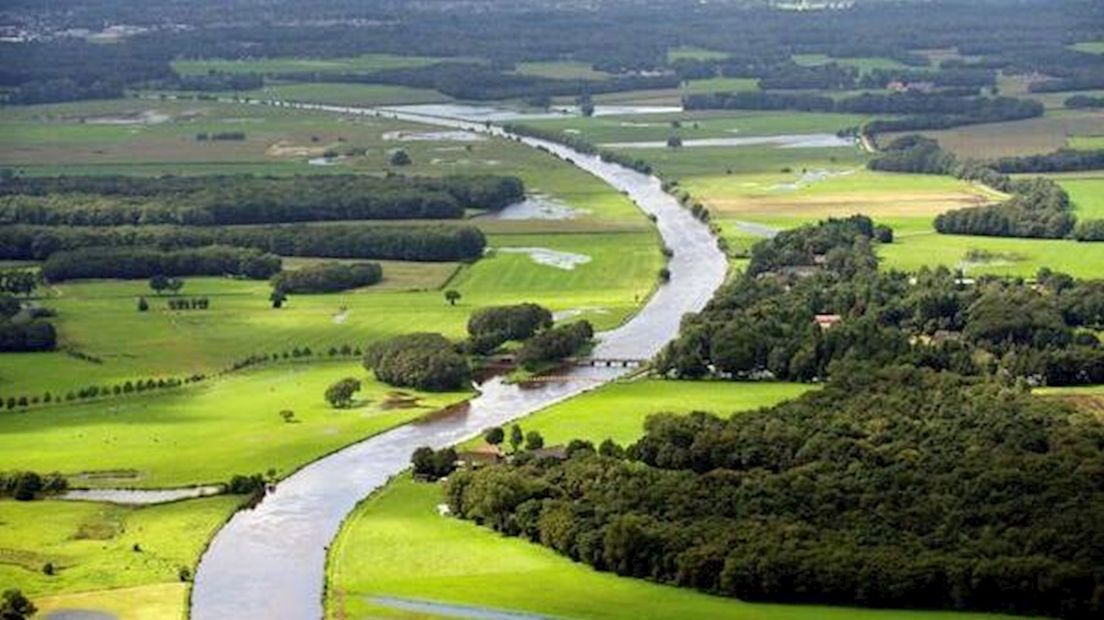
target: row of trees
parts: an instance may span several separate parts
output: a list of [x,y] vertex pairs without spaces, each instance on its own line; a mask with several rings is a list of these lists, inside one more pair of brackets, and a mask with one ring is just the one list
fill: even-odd
[[683,99],[683,107],[688,110],[722,109],[789,110],[865,114],[905,115],[900,118],[876,120],[867,123],[862,131],[873,134],[888,132],[949,128],[964,125],[1011,121],[1042,116],[1043,104],[1032,100],[998,97],[963,96],[911,91],[886,94],[867,93],[836,99],[821,95],[754,91],[687,95]]
[[16,260],[43,260],[60,251],[72,251],[90,248],[156,248],[167,251],[218,245],[252,249],[283,256],[404,260],[413,261],[454,261],[481,258],[487,239],[477,227],[469,225],[400,225],[390,226],[352,223],[321,226],[296,225],[240,227],[162,227],[156,226],[89,228],[26,226],[21,225],[0,227],[0,258]]
[[176,177],[149,178],[120,176],[86,177],[36,177],[8,176],[0,185],[0,224],[24,224],[54,226],[125,226],[163,224],[205,226],[347,220],[460,219],[468,209],[497,210],[525,198],[523,181],[513,176],[473,175],[438,178],[394,176],[379,178],[363,175],[320,175],[285,177],[256,177],[249,174],[208,178]]
[[756,245],[746,274],[723,287],[701,313],[685,318],[679,336],[656,357],[655,368],[665,375],[689,378],[713,375],[740,378],[768,377],[805,381],[830,377],[834,363],[857,358],[885,365],[906,364],[978,376],[998,375],[1020,377],[1033,384],[1070,385],[1104,382],[1104,347],[1092,330],[1104,325],[1104,280],[1081,281],[1043,270],[1034,288],[1019,280],[984,278],[969,284],[947,269],[923,270],[913,275],[897,272],[880,272],[870,241],[868,226],[832,221],[787,231]]
[[1104,612],[1104,578],[1099,569],[1104,524],[1097,516],[1104,507],[1104,489],[1096,473],[1104,464],[1104,424],[1089,412],[1078,412],[1059,401],[1040,399],[998,382],[969,380],[951,373],[867,364],[843,367],[824,388],[778,406],[733,416],[657,414],[646,421],[644,437],[623,452],[608,444],[598,455],[588,442],[578,442],[567,460],[524,460],[451,474],[445,494],[452,513],[509,535],[524,537],[601,570],[748,600],[892,607],[982,610],[1087,619]]
[[199,248],[165,251],[141,247],[94,247],[52,253],[42,266],[41,272],[46,281],[57,282],[74,279],[103,278],[137,279],[160,275],[176,276],[185,275],[223,275],[240,276],[253,279],[268,279],[281,269],[281,258],[254,249],[223,246],[208,246]]
[[318,293],[326,293],[342,291],[372,285],[381,281],[383,277],[383,270],[380,264],[371,262],[347,264],[332,262],[326,262],[288,271],[282,271],[271,278],[273,287],[287,294]]

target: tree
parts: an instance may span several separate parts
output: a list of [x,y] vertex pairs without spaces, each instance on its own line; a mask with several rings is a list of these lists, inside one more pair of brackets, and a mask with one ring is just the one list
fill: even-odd
[[137,308],[139,312],[144,312],[148,311],[149,307],[147,300],[143,297],[139,297],[138,301]]
[[487,443],[494,446],[500,445],[505,440],[505,433],[501,426],[495,426],[485,431],[484,438]]
[[331,385],[325,392],[325,399],[333,408],[346,408],[351,405],[354,394],[361,389],[361,382],[354,378],[348,377],[340,380]]
[[5,591],[0,599],[0,620],[24,620],[34,615],[37,611],[36,607],[19,589],[10,589]]
[[683,142],[680,136],[670,136],[666,142],[667,147],[672,148],[679,148],[683,146]]
[[167,284],[166,288],[171,291],[174,295],[178,294],[184,285],[184,280],[174,277],[167,280]]
[[278,309],[282,307],[287,298],[286,293],[281,289],[276,288],[272,292],[269,297],[273,308]]
[[448,289],[444,294],[445,298],[451,306],[455,306],[462,296],[460,292],[452,289]]
[[527,450],[535,450],[543,448],[544,444],[543,436],[538,431],[531,431],[526,434],[526,439],[525,446]]
[[159,295],[169,287],[169,278],[160,273],[151,277],[149,281],[149,286],[155,293]]
[[406,166],[412,164],[412,160],[406,151],[402,149],[400,149],[393,152],[390,158],[390,164],[393,166]]
[[509,441],[513,452],[517,452],[524,440],[523,432],[519,424],[513,424],[511,427]]

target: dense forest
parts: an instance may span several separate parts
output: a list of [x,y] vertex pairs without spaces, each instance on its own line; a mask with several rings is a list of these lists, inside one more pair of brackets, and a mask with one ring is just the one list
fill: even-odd
[[475,260],[483,255],[487,239],[475,226],[339,224],[321,226],[297,225],[273,226],[216,227],[119,226],[115,227],[50,227],[17,225],[0,227],[0,258],[14,260],[43,260],[60,251],[97,247],[114,248],[153,248],[171,250],[216,245],[250,248],[285,256],[433,261]]
[[464,217],[466,210],[497,210],[525,198],[522,180],[511,176],[386,177],[380,178],[362,175],[320,175],[285,177],[258,177],[242,175],[206,177],[63,176],[59,177],[8,176],[0,180],[0,224],[26,224],[52,226],[124,226],[166,224],[205,226],[344,220],[455,219]]
[[832,377],[836,363],[858,359],[883,365],[906,364],[974,376],[1017,376],[1032,384],[1065,385],[1104,383],[1104,347],[1094,332],[1104,326],[1104,280],[1077,280],[1047,271],[1040,272],[1037,285],[989,276],[970,283],[945,268],[920,270],[916,275],[879,271],[873,248],[875,230],[868,218],[856,216],[847,220],[833,220],[786,231],[753,247],[750,264],[743,275],[723,287],[701,313],[685,317],[679,337],[662,351],[654,363],[658,372],[675,377],[771,378],[804,381]]
[[590,442],[572,441],[566,460],[518,455],[510,463],[451,473],[445,495],[452,513],[509,535],[524,537],[601,570],[753,601],[982,610],[1088,619],[1104,613],[1104,522],[1098,516],[1104,512],[1104,424],[1089,412],[1078,412],[1060,401],[1037,398],[1012,385],[914,367],[843,363],[827,385],[792,402],[727,418],[706,413],[653,415],[646,421],[644,437],[626,449],[607,441],[596,450]]
[[[611,2],[495,3],[495,19],[487,19],[487,2],[415,3],[331,0],[306,8],[289,0],[262,3],[154,0],[137,9],[116,3],[63,1],[46,4],[15,2],[6,5],[8,20],[38,35],[35,41],[0,43],[0,86],[11,89],[10,102],[24,103],[122,95],[123,88],[146,85],[220,88],[229,77],[179,77],[169,65],[172,58],[348,57],[371,52],[453,58],[442,68],[370,75],[336,75],[334,79],[387,80],[391,83],[419,82],[467,97],[567,94],[639,87],[655,81],[719,76],[760,78],[765,88],[850,88],[864,79],[846,67],[802,67],[790,61],[793,54],[824,54],[839,58],[881,56],[939,74],[938,84],[986,84],[986,71],[1003,70],[1048,76],[1032,85],[1033,91],[1101,88],[1099,57],[1067,48],[1070,43],[1104,39],[1104,8],[1090,0],[1027,0],[1014,8],[997,1],[941,0],[937,11],[923,3],[863,3],[848,11],[779,11],[760,3]],[[571,59],[623,77],[605,82],[523,77],[508,71],[516,62]],[[85,27],[97,31],[106,23],[123,23],[149,28],[110,45],[90,43],[64,33],[66,28]],[[697,46],[725,53],[722,59],[669,61],[667,51],[678,46]],[[927,68],[928,59],[912,50],[955,48],[970,60],[943,63],[937,68]],[[475,58],[494,59],[493,66],[468,67],[473,77],[467,84],[453,67]],[[907,80],[929,77],[920,73],[903,75]]]
[[337,292],[376,284],[383,279],[383,270],[379,263],[360,263],[346,264],[334,262],[328,262],[281,272],[272,277],[273,288],[287,294],[307,294]]

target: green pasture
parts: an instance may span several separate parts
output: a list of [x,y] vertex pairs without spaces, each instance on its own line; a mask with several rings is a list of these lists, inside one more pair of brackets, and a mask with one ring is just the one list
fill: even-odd
[[768,406],[797,397],[811,388],[806,384],[770,382],[681,381],[648,379],[616,382],[537,412],[518,421],[525,431],[538,430],[544,438],[546,446],[565,444],[572,439],[581,438],[597,443],[609,438],[623,445],[634,441],[642,435],[644,422],[649,415],[662,412],[684,414],[694,411],[708,411],[726,414]]
[[[44,500],[31,502],[0,500],[0,584],[21,589],[44,611],[60,608],[77,608],[111,611],[122,608],[129,613],[119,618],[180,618],[186,599],[185,584],[180,583],[178,571],[181,566],[193,571],[210,535],[237,510],[243,498],[236,496],[217,496],[146,507],[132,507],[101,503]],[[54,565],[54,575],[46,575],[42,568],[47,562]]]
[[450,102],[450,97],[434,90],[382,84],[311,83],[291,83],[270,85],[258,90],[242,92],[241,96],[259,99],[275,99],[350,106],[367,107]]
[[682,85],[681,90],[684,94],[754,91],[759,90],[757,78],[729,78],[719,77],[716,78],[689,80]]
[[805,66],[817,66],[835,62],[841,65],[856,67],[862,73],[867,73],[876,69],[898,69],[907,68],[907,66],[893,59],[880,57],[835,58],[822,54],[796,54],[791,57],[795,63]]
[[[962,268],[968,276],[986,274],[1031,277],[1043,266],[1083,278],[1104,278],[1104,243],[1080,243],[1070,240],[1025,239],[952,235],[943,235],[933,232],[899,237],[891,244],[878,246],[883,267],[915,272],[919,267],[943,265],[952,268]],[[966,256],[970,249],[988,251],[996,255],[990,262],[967,263]]]
[[1081,42],[1072,46],[1075,50],[1086,52],[1100,54],[1104,54],[1104,41],[1091,41],[1087,42]]
[[1098,176],[1070,177],[1059,176],[1055,178],[1059,183],[1069,194],[1078,217],[1085,219],[1097,219],[1104,218],[1104,175]]
[[612,77],[611,73],[594,69],[592,65],[588,63],[573,61],[543,61],[541,62],[525,62],[517,64],[515,72],[520,74],[559,79],[603,80]]
[[684,59],[701,60],[706,60],[723,59],[728,57],[728,53],[715,50],[711,50],[699,47],[689,46],[682,46],[673,48],[667,50],[667,57],[670,62]]
[[371,72],[384,70],[425,66],[443,60],[438,58],[414,56],[402,56],[386,54],[366,54],[354,57],[315,59],[291,57],[265,58],[238,60],[216,59],[182,59],[173,61],[172,66],[175,71],[184,75],[205,75],[212,72],[269,74],[297,72],[339,73],[346,72]]
[[1083,136],[1072,136],[1068,138],[1068,147],[1081,150],[1091,150],[1104,149],[1104,135],[1085,135]]
[[[374,380],[355,357],[340,361],[284,362],[237,373],[191,386],[73,404],[47,406],[0,415],[0,470],[28,469],[42,472],[59,471],[67,475],[74,486],[115,486],[153,488],[224,482],[234,473],[251,474],[275,470],[280,477],[325,454],[469,397],[467,393],[428,394],[396,390]],[[347,375],[361,380],[363,386],[352,409],[334,409],[322,398],[327,386]],[[280,412],[288,409],[294,412],[293,422],[285,421]]]
[[[327,577],[326,618],[409,618],[413,615],[372,600],[379,596],[465,605],[510,612],[527,612],[563,618],[673,620],[682,618],[778,620],[877,618],[901,620],[993,618],[997,615],[864,609],[748,603],[599,572],[561,556],[547,548],[516,538],[505,537],[466,521],[438,515],[437,507],[442,501],[440,485],[417,483],[402,475],[368,498],[349,516],[330,549]],[[771,405],[800,394],[809,386],[776,383],[680,382],[647,380],[613,384],[541,411],[519,421],[525,430],[540,430],[549,446],[579,437],[598,442],[609,437],[625,444],[641,435],[646,415],[660,411],[684,413],[694,410],[733,412]]]
[[[525,124],[562,131],[570,130],[595,143],[652,141],[663,140],[673,135],[689,139],[782,135],[817,133],[834,133],[842,129],[862,123],[867,118],[862,115],[760,111],[697,111],[675,113],[593,117],[588,118],[572,117],[551,119],[529,120]],[[672,121],[678,121],[682,126],[674,129]]]
[[[406,287],[370,287],[342,293],[292,296],[284,309],[270,308],[268,282],[210,278],[186,278],[182,295],[209,297],[209,311],[169,311],[165,300],[151,294],[146,281],[80,281],[55,285],[43,305],[56,309],[60,346],[99,358],[99,364],[63,352],[8,354],[0,356],[0,395],[60,394],[89,385],[115,384],[134,379],[216,372],[253,353],[279,353],[306,346],[317,352],[341,345],[361,346],[381,338],[414,331],[440,331],[451,337],[462,338],[469,313],[479,307],[529,301],[543,304],[554,311],[586,309],[581,315],[603,330],[619,325],[647,299],[663,261],[654,232],[600,234],[494,235],[488,240],[492,248],[541,248],[591,259],[569,270],[535,262],[529,254],[496,252],[473,264],[462,266],[447,284],[464,296],[456,307],[447,304],[440,289],[406,291]],[[445,269],[410,266],[406,281],[412,288],[439,286]],[[136,299],[144,294],[151,302],[150,312],[137,312]]]

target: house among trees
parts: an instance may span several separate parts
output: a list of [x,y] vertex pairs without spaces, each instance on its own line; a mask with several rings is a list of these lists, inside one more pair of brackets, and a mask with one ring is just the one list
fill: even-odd
[[505,460],[505,455],[499,446],[485,443],[475,448],[459,452],[457,456],[458,464],[478,467],[489,464],[496,464]]
[[842,317],[837,314],[817,314],[814,318],[814,322],[822,331],[830,329],[842,321]]

